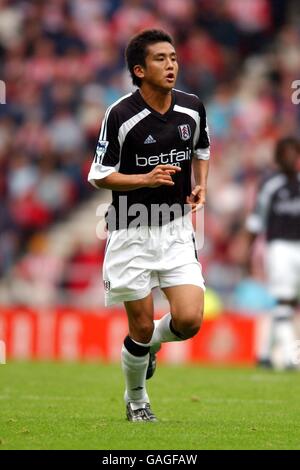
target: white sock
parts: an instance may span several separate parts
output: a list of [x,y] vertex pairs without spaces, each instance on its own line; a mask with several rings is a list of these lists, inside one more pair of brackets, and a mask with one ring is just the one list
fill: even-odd
[[154,325],[155,325],[152,337],[149,344],[151,346],[165,342],[181,341],[181,338],[180,338],[170,330],[170,322],[172,318],[171,314],[167,312],[167,314],[163,316],[160,320],[154,320]]
[[267,361],[271,360],[272,347],[273,337],[273,317],[269,314],[257,319],[256,343],[256,351],[257,359],[263,361]]
[[296,336],[293,321],[293,317],[294,309],[287,305],[280,305],[276,307],[274,312],[273,323],[273,339],[275,344],[279,345],[282,352],[283,357],[282,357],[284,366],[288,366],[291,365],[291,357],[292,349],[293,345],[296,340]]
[[125,402],[133,402],[133,409],[136,404],[138,409],[142,406],[138,406],[145,403],[149,403],[149,398],[147,393],[145,384],[146,380],[146,374],[149,361],[149,353],[143,356],[135,356],[129,352],[123,343],[121,355],[122,368],[125,376],[126,389],[125,394]]

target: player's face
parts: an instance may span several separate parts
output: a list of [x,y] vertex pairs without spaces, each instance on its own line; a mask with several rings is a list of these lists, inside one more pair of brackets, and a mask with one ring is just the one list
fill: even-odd
[[160,42],[148,46],[147,50],[148,52],[145,60],[146,66],[141,68],[143,76],[141,77],[143,82],[155,88],[168,92],[174,87],[178,72],[178,66],[176,53],[174,48],[169,42]]
[[279,162],[281,167],[283,171],[290,173],[293,173],[297,171],[298,163],[299,163],[300,155],[298,149],[294,147],[296,146],[290,145],[284,149],[284,150]]

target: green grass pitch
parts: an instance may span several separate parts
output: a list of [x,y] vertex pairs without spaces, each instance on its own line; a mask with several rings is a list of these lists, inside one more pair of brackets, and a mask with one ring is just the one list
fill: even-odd
[[300,449],[300,373],[263,371],[244,368],[212,368],[197,366],[159,366],[153,379],[147,382],[153,409],[159,419],[159,423],[127,423],[123,402],[123,378],[119,365],[43,363],[13,363],[0,366],[0,449],[132,449],[158,450],[165,449]]

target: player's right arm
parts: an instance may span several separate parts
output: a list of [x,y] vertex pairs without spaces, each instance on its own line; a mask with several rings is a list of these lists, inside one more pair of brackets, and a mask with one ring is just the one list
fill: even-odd
[[144,174],[125,174],[119,172],[120,162],[120,158],[124,141],[124,132],[120,126],[118,113],[114,105],[106,111],[101,128],[94,158],[88,177],[88,181],[96,188],[104,188],[116,191],[129,191],[145,187],[155,188],[162,185],[173,186],[172,175],[181,170],[180,167],[169,165],[157,165],[151,172]]
[[172,179],[172,175],[181,170],[181,168],[173,165],[157,165],[151,172],[144,174],[127,175],[118,172],[114,172],[103,178],[98,180],[94,180],[95,185],[99,188],[104,188],[116,191],[128,191],[145,187],[155,188],[162,185],[171,186],[175,184]]

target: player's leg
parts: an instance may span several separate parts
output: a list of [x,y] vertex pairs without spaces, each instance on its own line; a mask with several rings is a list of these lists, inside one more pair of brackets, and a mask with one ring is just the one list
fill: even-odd
[[[153,334],[150,342],[151,348],[161,343],[184,340],[192,336],[197,332],[201,324],[203,312],[204,294],[205,287],[200,263],[193,261],[192,262],[160,273],[160,282],[161,288],[167,297],[170,303],[170,313],[165,314],[161,319],[154,321],[155,326]],[[186,323],[184,326],[181,316],[182,310],[186,310],[184,318]]]
[[124,302],[127,314],[128,319],[129,331],[129,335],[132,339],[138,343],[146,344],[150,341],[153,331],[154,326],[153,323],[153,319],[154,309],[152,293],[150,293],[147,297],[137,300]]
[[[203,313],[204,283],[201,270],[201,266],[197,261],[192,263],[178,267],[172,270],[160,274],[160,279],[161,287],[168,299],[170,304],[170,313],[165,314],[161,319],[154,321],[154,329],[150,344],[150,359],[147,374],[147,378],[152,377],[156,367],[156,353],[160,348],[162,343],[167,342],[182,341],[195,335],[199,329],[201,325]],[[192,278],[194,284],[189,284]]]
[[204,290],[199,286],[188,284],[164,288],[162,289],[167,297],[170,304],[171,316],[169,327],[170,331],[175,335],[176,335],[178,340],[184,340],[193,337],[199,330],[202,324],[204,303]]
[[[106,252],[103,268],[103,274],[105,289],[105,305],[112,305],[118,302],[123,302],[127,312],[129,327],[129,334],[124,341],[121,358],[126,384],[126,390],[125,395],[126,403],[132,405],[134,409],[127,409],[127,415],[130,410],[129,419],[135,421],[148,420],[154,420],[149,407],[149,401],[145,386],[145,377],[150,357],[148,343],[153,333],[153,303],[151,291],[152,287],[151,270],[145,268],[144,255],[149,251],[147,245],[147,233],[141,233],[135,230],[123,229],[112,233]],[[138,412],[142,405],[143,412]]]
[[281,356],[282,367],[287,368],[291,367],[291,353],[293,344],[296,339],[294,323],[294,315],[295,311],[298,280],[298,269],[297,262],[299,255],[299,245],[294,246],[293,242],[276,241],[271,243],[268,248],[267,261],[269,287],[271,292],[277,300],[277,304],[273,309],[271,313],[271,323],[267,345],[269,349],[269,360],[272,361],[272,352],[274,346],[278,346],[281,352]]
[[296,340],[296,335],[294,323],[294,316],[297,304],[297,299],[278,299],[277,304],[272,313],[272,339],[275,346],[279,346],[280,357],[278,366],[289,369],[295,366],[292,361],[292,356],[293,346]]
[[149,398],[146,389],[146,375],[149,362],[149,342],[152,336],[154,326],[153,323],[153,303],[152,294],[147,295],[149,296],[139,300],[129,301],[124,302],[128,318],[129,330],[129,335],[125,338],[122,350],[122,367],[125,377],[126,389],[125,394],[125,398],[127,409],[127,418],[131,421],[155,421],[156,419],[151,411],[149,403]]

